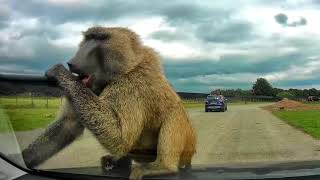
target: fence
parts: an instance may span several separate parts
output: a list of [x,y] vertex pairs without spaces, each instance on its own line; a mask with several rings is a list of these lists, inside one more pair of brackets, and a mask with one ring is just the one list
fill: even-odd
[[[37,98],[42,97],[46,99],[45,107],[49,107],[50,102],[49,101],[51,97],[59,98],[63,95],[62,91],[44,77],[42,76],[38,76],[4,75],[0,75],[0,94],[12,97],[13,96],[16,100],[16,105],[18,105],[19,100],[19,96],[23,96],[28,99],[30,99],[30,105],[35,107],[34,100],[37,96]],[[279,98],[266,96],[241,96],[239,97],[226,97],[228,100],[228,102],[237,102],[241,101],[248,102],[272,102],[280,100]],[[184,100],[190,102],[204,102],[204,101],[208,94],[206,93],[198,93],[182,92],[178,92],[178,95]]]
[[[243,103],[250,102],[275,102],[281,100],[280,98],[268,96],[238,96],[236,97],[224,97],[228,100],[226,101],[232,103],[241,102],[245,102]],[[204,102],[206,98],[205,97],[201,98],[195,98],[189,97],[187,98],[179,96],[183,99],[183,100],[187,102],[194,103]]]
[[54,108],[58,107],[63,104],[62,103],[63,97],[59,97],[41,96],[34,96],[33,93],[28,93],[28,95],[23,94],[23,95],[20,94],[16,95],[4,96],[0,96],[0,105],[8,107],[15,107],[36,108]]
[[[56,107],[62,104],[62,100],[63,98],[62,96],[58,97],[48,96],[39,96],[38,93],[28,92],[24,92],[26,93],[18,94],[14,94],[7,96],[0,96],[0,104],[9,106],[22,107],[45,107],[47,108],[52,107]],[[266,96],[243,96],[241,97],[225,97],[229,103],[233,103],[242,102],[246,103],[249,102],[275,102],[280,100],[279,98]],[[204,97],[198,97],[204,94],[202,94],[192,93],[192,95],[188,95],[188,98],[184,98],[186,97],[181,95],[178,91],[178,93],[185,103],[202,103],[204,102],[206,98]]]

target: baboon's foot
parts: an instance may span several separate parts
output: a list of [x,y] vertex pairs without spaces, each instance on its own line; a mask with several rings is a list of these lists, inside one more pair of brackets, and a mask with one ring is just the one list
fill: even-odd
[[146,164],[142,165],[136,164],[132,166],[131,171],[129,178],[131,180],[142,180],[144,176],[160,176],[173,175],[177,174],[178,170],[178,168],[173,166],[170,168],[162,166],[159,164],[153,162],[153,163]]
[[121,158],[117,160],[112,156],[110,155],[106,155],[101,158],[101,166],[104,171],[109,171],[113,169],[130,169],[131,167],[131,160],[130,158],[126,156]]

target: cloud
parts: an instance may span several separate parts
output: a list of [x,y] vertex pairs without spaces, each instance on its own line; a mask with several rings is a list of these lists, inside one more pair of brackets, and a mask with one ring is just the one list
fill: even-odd
[[6,26],[9,22],[11,16],[10,11],[11,11],[9,6],[7,5],[7,1],[3,0],[0,0],[0,5],[1,3],[0,10],[0,29]]
[[129,27],[139,34],[145,45],[153,47],[159,53],[163,60],[164,70],[172,85],[179,91],[187,91],[208,92],[213,88],[251,88],[253,81],[258,77],[265,77],[278,87],[320,87],[320,73],[318,69],[320,41],[320,23],[317,18],[320,14],[314,1],[296,1],[274,0],[266,2],[261,0],[254,0],[243,3],[230,0],[222,1],[192,1],[174,0],[169,3],[153,0],[130,1],[116,0],[108,1],[98,0],[92,1],[84,0],[79,2],[74,0],[33,0],[23,3],[17,0],[0,0],[0,72],[15,72],[42,73],[53,64],[67,61],[77,49],[77,45],[81,39],[81,32],[93,25]]
[[0,68],[0,72],[3,74],[18,74],[16,73],[23,74],[39,74],[39,71],[31,68],[27,66],[14,64],[1,64]]
[[238,22],[240,21],[232,22],[229,21],[225,23],[206,23],[199,26],[196,33],[199,38],[205,41],[214,42],[222,42],[226,43],[240,41],[249,40],[247,39],[253,38],[252,33],[252,28],[250,24],[251,23],[245,22]]
[[192,21],[202,19],[211,13],[207,7],[197,3],[190,3],[180,0],[171,1],[170,3],[163,3],[159,1],[153,0],[148,1],[144,0],[138,2],[132,1],[115,0],[109,1],[100,1],[102,0],[89,1],[85,0],[80,2],[72,0],[51,0],[47,1],[33,0],[23,4],[17,0],[13,0],[12,3],[15,10],[27,16],[35,16],[40,18],[44,21],[50,21],[56,23],[63,23],[69,21],[77,22],[88,21],[93,21],[98,22],[119,19],[127,17],[144,17],[156,15],[162,15],[173,21]]
[[307,24],[307,22],[306,18],[302,17],[299,18],[301,19],[291,22],[290,24],[288,21],[288,16],[282,13],[280,13],[275,16],[276,23],[277,22],[282,25],[284,26],[293,27],[303,26]]
[[[225,89],[233,88],[234,89],[238,88],[249,89],[255,81],[256,79],[261,77],[265,78],[269,81],[276,87],[286,88],[307,87],[307,86],[312,87],[316,86],[319,87],[320,80],[314,77],[319,76],[320,72],[320,61],[318,60],[316,61],[312,61],[305,64],[301,64],[300,66],[292,65],[279,71],[279,70],[273,72],[253,71],[247,71],[243,72],[241,71],[223,72],[197,75],[190,77],[181,77],[177,78],[176,84],[178,84],[182,87],[182,91],[188,91],[188,88],[193,85],[195,86],[193,90],[199,91],[205,87],[207,92],[208,92],[214,88]],[[196,87],[201,87],[200,90]]]
[[303,17],[301,17],[299,21],[295,21],[290,24],[288,24],[288,26],[297,27],[298,26],[302,26],[307,24],[307,20]]
[[275,19],[279,24],[286,25],[287,25],[288,18],[287,15],[286,15],[282,13],[279,13],[281,14],[277,14],[275,17]]
[[[294,80],[305,80],[312,79],[318,75],[320,74],[320,60],[318,59],[316,60],[310,61],[300,65],[299,66],[295,65],[291,65],[287,70],[270,74],[263,76],[267,79],[271,81],[275,81]],[[291,76],[294,75],[294,77]]]
[[183,32],[170,31],[166,30],[163,30],[154,32],[150,35],[150,38],[164,41],[168,42],[169,41],[178,41],[183,40],[189,37],[188,36],[188,35],[183,33]]

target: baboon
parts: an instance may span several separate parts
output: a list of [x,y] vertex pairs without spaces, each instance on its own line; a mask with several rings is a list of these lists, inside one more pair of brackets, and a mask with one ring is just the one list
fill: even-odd
[[[121,162],[128,162],[131,168],[130,179],[140,179],[146,175],[156,175],[177,172],[179,168],[190,167],[192,158],[196,149],[196,133],[193,127],[180,98],[169,84],[163,72],[159,56],[153,49],[143,45],[137,34],[127,28],[115,27],[92,27],[83,33],[84,37],[75,56],[68,62],[69,70],[60,64],[54,66],[45,73],[47,77],[55,80],[60,88],[65,92],[66,98],[61,114],[56,122],[49,126],[44,133],[37,138],[23,153],[27,166],[32,167],[39,165],[71,142],[83,132],[84,128],[89,129],[99,141],[111,154],[102,158],[102,163],[108,166]],[[131,166],[131,159],[135,162]]]

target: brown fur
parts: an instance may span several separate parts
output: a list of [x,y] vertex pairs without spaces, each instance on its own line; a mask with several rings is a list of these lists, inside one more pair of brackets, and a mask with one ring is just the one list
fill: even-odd
[[[140,179],[145,175],[153,175],[171,172],[177,172],[179,167],[189,167],[196,147],[196,135],[194,129],[183,105],[181,100],[169,84],[163,73],[159,57],[153,49],[142,45],[138,36],[133,32],[124,28],[113,28],[93,27],[84,32],[84,41],[80,43],[79,48],[86,47],[86,43],[92,40],[98,44],[103,51],[104,63],[105,66],[110,66],[116,70],[112,74],[106,71],[109,69],[105,68],[104,79],[107,79],[104,87],[101,92],[94,93],[87,88],[81,83],[68,71],[61,65],[56,65],[47,72],[48,77],[55,78],[66,93],[81,124],[86,127],[96,136],[99,141],[113,156],[115,160],[128,156],[136,161],[142,163],[132,167],[130,179]],[[153,162],[149,163],[143,163],[151,161],[145,155],[149,153],[154,156]]]

